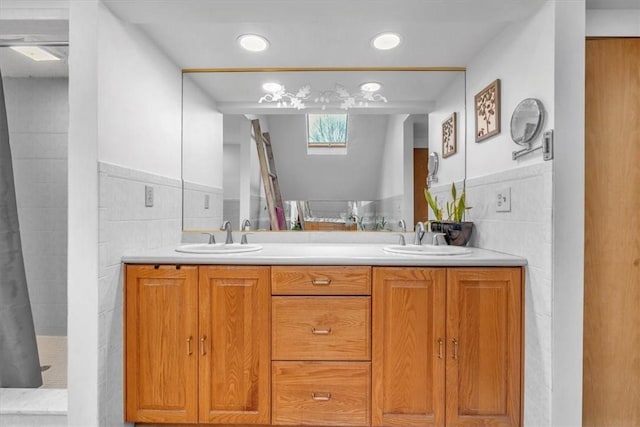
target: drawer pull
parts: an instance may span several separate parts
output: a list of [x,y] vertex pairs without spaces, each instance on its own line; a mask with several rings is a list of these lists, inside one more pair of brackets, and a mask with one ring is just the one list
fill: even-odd
[[438,341],[439,349],[438,356],[441,360],[443,358],[444,340],[443,342],[442,338],[439,338]]
[[331,398],[331,393],[326,392],[324,393],[320,393],[312,392],[311,395],[312,399],[316,401],[329,401]]
[[325,329],[317,329],[314,327],[311,329],[312,333],[312,334],[319,335],[326,335],[330,334],[332,330],[331,328]]
[[452,358],[454,359],[458,359],[458,342],[454,337],[452,340],[453,348],[454,346],[453,351]]
[[200,346],[201,354],[202,356],[206,355],[206,336],[202,336],[202,337],[200,340]]
[[327,278],[323,279],[314,279],[312,280],[312,284],[316,286],[325,286],[330,285],[331,281],[331,279]]
[[192,355],[192,351],[191,346],[192,336],[189,336],[187,339],[187,355]]

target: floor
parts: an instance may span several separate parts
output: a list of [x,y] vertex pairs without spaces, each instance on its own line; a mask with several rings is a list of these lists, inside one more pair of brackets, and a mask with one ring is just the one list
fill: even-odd
[[43,385],[39,388],[52,389],[67,389],[67,336],[36,336],[43,381]]
[[44,385],[37,389],[0,388],[0,426],[31,427],[62,427],[67,425],[67,337],[61,336],[36,336]]

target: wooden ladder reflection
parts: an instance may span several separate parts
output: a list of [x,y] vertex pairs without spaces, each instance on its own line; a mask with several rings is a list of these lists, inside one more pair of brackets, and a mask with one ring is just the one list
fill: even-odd
[[253,136],[256,142],[261,173],[261,177],[264,187],[267,207],[269,214],[270,224],[271,230],[279,230],[286,229],[285,214],[283,204],[282,197],[278,180],[270,137],[268,132],[262,133],[259,119],[252,119]]

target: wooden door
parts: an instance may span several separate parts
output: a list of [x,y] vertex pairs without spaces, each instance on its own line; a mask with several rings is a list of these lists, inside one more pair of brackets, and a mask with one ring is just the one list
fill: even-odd
[[428,217],[427,207],[427,203],[424,196],[424,190],[427,186],[428,166],[428,162],[429,150],[426,148],[414,148],[414,163],[413,167],[414,173],[414,223],[421,221],[427,221]]
[[458,426],[517,426],[521,425],[522,367],[522,281],[520,268],[455,268],[447,270],[447,322],[446,391],[446,424]]
[[126,266],[125,329],[125,375],[126,379],[125,418],[131,422],[157,422],[190,423],[197,422],[198,373],[197,344],[198,329],[197,266],[130,266]]
[[586,62],[585,233],[583,410],[583,426],[640,426],[640,364],[637,359],[640,345],[640,234],[640,38],[620,39],[588,39],[586,47]]
[[270,267],[228,266],[200,267],[199,282],[200,322],[199,348],[200,356],[200,393],[199,422],[204,423],[226,423],[269,424],[270,420]]
[[372,379],[373,391],[372,406],[373,426],[444,426],[445,348],[445,269],[429,268],[373,268],[373,332]]

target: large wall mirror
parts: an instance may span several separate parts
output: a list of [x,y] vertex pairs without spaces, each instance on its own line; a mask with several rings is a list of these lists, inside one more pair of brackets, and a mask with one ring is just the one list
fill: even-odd
[[[270,141],[282,202],[280,229],[297,230],[399,230],[403,219],[409,230],[415,222],[428,219],[423,194],[426,183],[429,152],[437,152],[441,160],[438,172],[438,184],[464,181],[465,177],[465,73],[460,69],[356,69],[186,70],[183,74],[183,172],[183,229],[187,231],[219,229],[224,220],[229,220],[235,230],[248,220],[253,231],[272,229],[254,132],[256,122]],[[451,117],[455,112],[455,139],[451,140]],[[443,157],[443,131],[445,135],[445,153]]]

